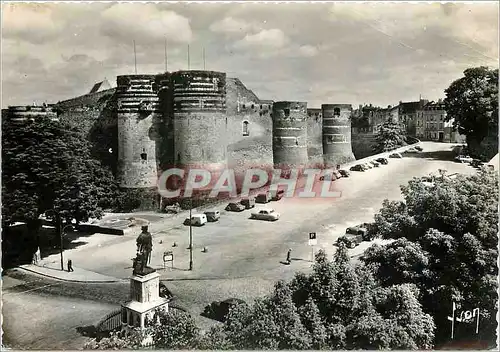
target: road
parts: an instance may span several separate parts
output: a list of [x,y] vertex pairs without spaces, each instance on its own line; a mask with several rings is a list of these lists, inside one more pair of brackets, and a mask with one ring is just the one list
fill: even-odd
[[[330,256],[336,248],[332,245],[348,226],[373,220],[373,216],[380,208],[384,199],[396,200],[401,199],[400,186],[413,178],[446,169],[450,173],[474,173],[473,167],[444,159],[452,157],[450,144],[423,142],[424,154],[418,156],[408,156],[402,159],[389,159],[389,164],[363,172],[352,172],[350,177],[334,181],[334,190],[342,191],[341,198],[284,198],[278,202],[267,204],[281,214],[280,220],[276,222],[249,220],[250,210],[240,213],[229,213],[222,211],[219,223],[211,223],[199,228],[193,228],[193,271],[189,271],[189,227],[182,225],[183,218],[165,220],[150,226],[154,238],[152,258],[152,266],[157,268],[163,280],[170,280],[169,287],[179,300],[197,316],[210,301],[234,297],[250,300],[269,292],[276,280],[289,279],[298,271],[309,271],[311,266],[311,249],[308,245],[308,232],[317,232],[318,242],[314,249],[324,248]],[[81,246],[65,252],[65,257],[72,259],[75,266],[107,275],[125,279],[131,275],[131,259],[135,254],[135,235],[122,238],[115,238],[90,246]],[[174,268],[163,269],[162,254],[166,249],[174,252]],[[364,243],[350,251],[351,256],[357,256],[371,244]],[[281,264],[290,248],[294,259],[290,265]],[[125,295],[128,289],[125,284],[114,288]],[[209,250],[205,254],[201,251],[204,246]],[[225,204],[215,208],[223,209]],[[175,241],[177,246],[171,247]]]

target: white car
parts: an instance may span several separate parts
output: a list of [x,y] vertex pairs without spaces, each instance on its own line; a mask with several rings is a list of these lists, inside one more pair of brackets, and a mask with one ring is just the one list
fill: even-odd
[[265,209],[260,209],[255,212],[254,211],[251,215],[251,219],[265,220],[270,221],[275,221],[279,219],[281,214],[277,213],[274,209],[267,208],[263,208]]
[[473,160],[474,159],[469,156],[459,155],[456,158],[455,156],[455,161],[462,163],[471,163]]

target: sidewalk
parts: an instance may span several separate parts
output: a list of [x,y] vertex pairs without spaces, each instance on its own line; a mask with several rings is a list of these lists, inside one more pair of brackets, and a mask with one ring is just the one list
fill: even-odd
[[40,275],[64,281],[73,282],[103,283],[109,283],[122,281],[120,279],[100,274],[90,271],[76,267],[74,267],[74,272],[63,271],[57,268],[53,268],[44,266],[40,266],[31,264],[23,265],[18,267],[19,269],[31,272]]

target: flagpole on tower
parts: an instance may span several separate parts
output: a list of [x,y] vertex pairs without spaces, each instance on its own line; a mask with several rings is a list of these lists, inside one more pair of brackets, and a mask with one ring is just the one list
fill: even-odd
[[134,39],[133,43],[134,49],[134,56],[135,70],[135,74],[137,74],[137,61],[136,48],[136,44]]

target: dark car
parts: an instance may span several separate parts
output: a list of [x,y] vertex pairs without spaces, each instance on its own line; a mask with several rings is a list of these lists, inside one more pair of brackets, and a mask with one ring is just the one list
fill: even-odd
[[271,201],[278,201],[282,199],[284,195],[284,190],[279,190],[276,192],[272,192],[271,195]]
[[244,206],[246,210],[247,209],[250,209],[255,207],[255,198],[251,197],[247,198],[245,198],[240,201],[240,204]]
[[344,245],[348,248],[353,248],[360,244],[363,240],[362,236],[360,235],[346,234],[338,239],[337,241],[337,245]]
[[369,241],[373,239],[372,236],[373,231],[369,231],[372,229],[372,224],[367,223],[363,223],[356,226],[350,227],[346,229],[346,235],[357,235],[361,236],[364,241]]
[[422,152],[423,150],[424,149],[420,146],[415,146],[414,148],[418,151]]
[[271,201],[271,197],[268,191],[264,193],[258,194],[255,201],[257,202],[255,203],[259,203],[263,204],[267,203]]
[[387,165],[389,161],[388,160],[387,158],[380,158],[376,159],[376,161],[383,165]]
[[350,168],[350,171],[359,171],[363,172],[367,170],[368,169],[366,165],[362,164],[358,164],[353,166]]
[[241,204],[236,202],[232,202],[228,204],[225,209],[226,211],[239,212],[244,211],[246,207]]
[[478,168],[484,165],[484,162],[482,160],[478,159],[473,159],[471,163],[469,164],[472,166],[476,168]]
[[206,306],[202,314],[204,316],[208,318],[223,322],[227,319],[227,315],[228,315],[231,309],[239,305],[246,305],[247,303],[240,299],[235,298],[231,298],[225,300],[221,302],[215,301],[210,304],[211,305]]
[[212,210],[210,211],[205,211],[204,214],[206,215],[208,223],[209,222],[215,222],[219,220],[220,218],[220,212],[217,210]]
[[339,174],[343,177],[348,177],[350,176],[350,172],[347,170],[342,169],[338,170]]
[[374,167],[379,167],[380,165],[380,163],[374,160],[370,162]]
[[159,285],[159,296],[163,298],[166,298],[170,300],[173,300],[174,296],[164,283],[160,282]]

